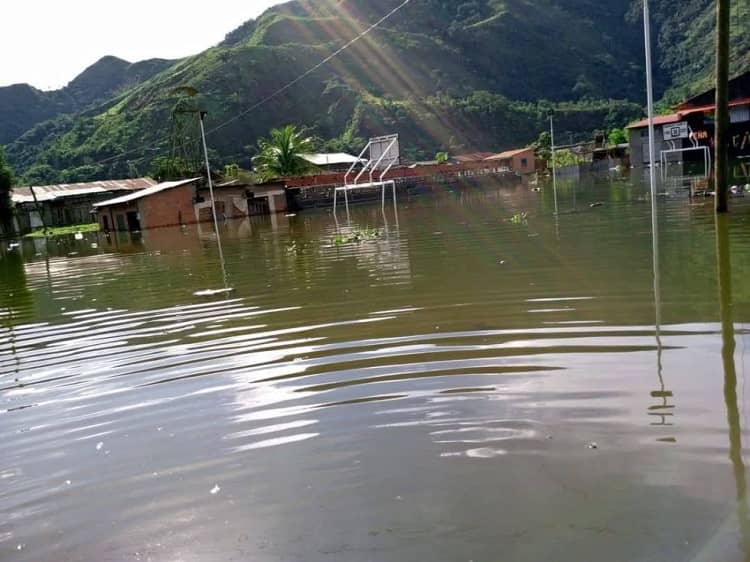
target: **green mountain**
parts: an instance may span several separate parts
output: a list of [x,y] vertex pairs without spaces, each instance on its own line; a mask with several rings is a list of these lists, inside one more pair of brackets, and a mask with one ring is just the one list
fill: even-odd
[[[206,122],[214,163],[237,162],[247,167],[258,138],[274,127],[293,122],[308,127],[331,148],[355,150],[366,136],[399,131],[407,158],[430,158],[437,151],[499,150],[531,142],[546,125],[547,116],[554,111],[562,139],[588,138],[593,130],[622,126],[642,113],[644,93],[642,31],[636,0],[412,0],[383,24],[330,61],[279,93],[279,89],[300,77],[399,4],[403,0],[297,0],[273,8],[229,33],[223,43],[198,55],[178,61],[147,79],[121,89],[114,96],[75,115],[62,115],[34,125],[8,147],[8,157],[26,181],[36,183],[146,174],[155,157],[166,156],[183,143],[186,115],[173,119],[178,87],[190,86],[201,92],[195,102],[209,113]],[[655,0],[654,11],[658,49],[657,94],[675,96],[705,84],[714,65],[705,45],[712,41],[712,0],[683,0],[678,11],[670,1]],[[748,68],[748,50],[744,37],[734,43],[739,68]],[[85,95],[87,88],[74,88],[70,94]]]
[[148,79],[170,66],[171,61],[156,59],[133,64],[118,58],[109,56],[101,59],[85,70],[65,87],[59,90],[46,92],[37,89],[27,84],[19,84],[0,88],[0,144],[6,144],[15,140],[35,125],[60,115],[76,113],[94,104],[103,102],[120,90],[129,88]]

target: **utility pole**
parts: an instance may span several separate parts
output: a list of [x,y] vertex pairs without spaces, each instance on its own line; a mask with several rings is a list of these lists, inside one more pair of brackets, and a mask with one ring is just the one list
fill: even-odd
[[717,30],[716,53],[716,102],[715,125],[715,177],[716,213],[726,213],[728,209],[728,174],[729,108],[729,95],[728,91],[729,75],[730,14],[730,0],[717,0]]
[[211,201],[212,214],[217,237],[219,236],[219,228],[216,210],[216,205],[214,195],[213,185],[206,140],[204,124],[204,119],[207,114],[205,111],[199,111],[198,113],[200,125],[200,130],[203,149],[204,154],[207,179]]
[[643,0],[644,33],[647,93],[648,124],[649,136],[649,165],[652,217],[652,227],[654,232],[656,232],[656,211],[656,165],[654,111],[653,80],[652,62],[651,30],[649,4],[649,0]]
[[550,115],[549,119],[550,123],[551,152],[552,173],[553,177],[553,189],[554,195],[555,215],[558,216],[558,208],[557,185],[556,165],[555,154],[556,150],[555,147],[555,139],[554,126],[553,115]]

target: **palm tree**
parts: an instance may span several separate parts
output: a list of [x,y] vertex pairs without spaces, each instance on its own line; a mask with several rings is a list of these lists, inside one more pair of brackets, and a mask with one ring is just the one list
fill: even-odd
[[311,166],[301,155],[311,152],[313,148],[313,138],[307,136],[304,130],[299,129],[293,125],[288,125],[280,129],[273,129],[270,133],[270,138],[262,139],[258,142],[259,154],[253,158],[253,163],[261,176],[265,179],[303,174],[310,170]]
[[14,183],[14,176],[10,165],[6,163],[3,146],[0,146],[0,234],[4,231],[7,234],[11,232],[13,212],[11,201],[11,189]]

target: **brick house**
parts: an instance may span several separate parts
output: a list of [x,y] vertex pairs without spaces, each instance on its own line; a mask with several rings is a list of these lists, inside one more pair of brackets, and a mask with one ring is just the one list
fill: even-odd
[[496,161],[506,168],[521,175],[536,173],[536,165],[535,152],[532,146],[520,149],[512,150],[493,155],[487,158],[488,161]]
[[197,222],[194,206],[197,196],[198,184],[202,178],[191,179],[161,183],[134,193],[97,203],[93,206],[102,231],[138,231],[146,229],[192,224]]

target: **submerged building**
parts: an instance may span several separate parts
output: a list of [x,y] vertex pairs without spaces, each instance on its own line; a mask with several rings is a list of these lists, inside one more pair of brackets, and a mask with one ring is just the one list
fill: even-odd
[[[160,183],[139,191],[97,203],[93,207],[101,229],[106,232],[113,231],[136,231],[193,224],[213,221],[211,194],[203,178],[191,178],[182,180]],[[215,184],[213,191],[216,214],[220,221],[251,216],[287,212],[286,193],[283,186],[274,183],[265,185],[248,185],[236,180]]]
[[495,161],[510,170],[520,175],[524,175],[531,174],[536,172],[536,159],[534,147],[527,147],[519,149],[511,150],[493,155],[484,160]]
[[93,222],[92,206],[96,203],[109,199],[118,194],[133,193],[157,185],[156,181],[147,177],[134,179],[110,180],[80,183],[19,187],[12,189],[11,199],[15,207],[19,230],[24,233],[44,226],[51,227],[69,226]]
[[[657,163],[661,161],[663,152],[668,162],[703,162],[705,148],[713,149],[715,125],[715,89],[711,89],[684,101],[674,107],[672,113],[655,117],[655,142]],[[731,79],[729,87],[730,101],[730,159],[750,159],[750,71]],[[650,162],[648,120],[644,119],[628,126],[631,163],[635,168],[648,167]]]
[[140,231],[147,228],[155,228],[179,225],[196,222],[194,205],[197,197],[197,185],[201,178],[194,178],[184,180],[160,183],[143,190],[97,203],[93,205],[101,229],[106,232],[113,231]]

